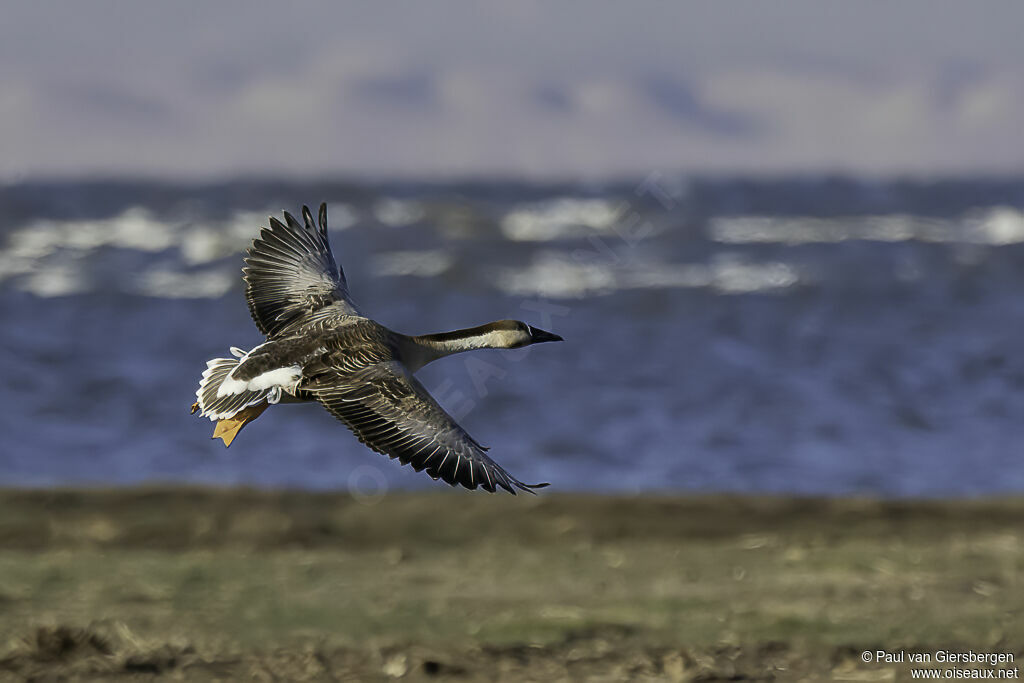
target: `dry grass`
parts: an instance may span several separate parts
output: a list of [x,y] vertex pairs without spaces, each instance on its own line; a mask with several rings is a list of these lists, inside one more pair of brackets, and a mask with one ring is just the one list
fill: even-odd
[[461,680],[649,679],[654,680],[893,680],[908,671],[897,665],[863,665],[858,658],[862,649],[960,649],[1016,651],[1024,641],[1021,540],[1021,501],[891,503],[721,497],[669,499],[550,495],[514,498],[453,493],[389,495],[370,507],[342,495],[157,489],[122,491],[0,492],[0,640],[0,672],[19,677],[178,677],[189,679],[317,680],[450,678]]

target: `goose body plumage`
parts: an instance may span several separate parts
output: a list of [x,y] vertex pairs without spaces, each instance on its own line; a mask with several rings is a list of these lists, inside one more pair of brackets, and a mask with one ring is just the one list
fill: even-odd
[[504,320],[453,332],[410,337],[391,330],[362,314],[350,298],[346,280],[328,242],[326,204],[322,204],[316,222],[307,206],[302,209],[302,223],[286,211],[283,222],[272,216],[246,254],[243,271],[248,305],[253,320],[268,341],[248,351],[232,348],[233,357],[210,360],[200,382],[193,410],[218,423],[214,436],[229,445],[242,427],[277,402],[317,402],[347,426],[364,445],[449,484],[490,491],[531,491],[547,484],[525,484],[508,473],[486,454],[487,449],[468,434],[437,402],[412,374],[422,366],[446,355],[481,348],[514,348],[544,341],[558,341],[562,338],[518,321]]

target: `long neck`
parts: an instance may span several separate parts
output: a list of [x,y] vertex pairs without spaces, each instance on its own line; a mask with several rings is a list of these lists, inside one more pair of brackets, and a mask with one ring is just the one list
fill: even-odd
[[405,337],[402,351],[406,365],[413,371],[417,370],[428,363],[446,356],[470,350],[490,348],[509,348],[509,339],[505,330],[494,328],[494,322],[480,326],[441,333],[409,337]]

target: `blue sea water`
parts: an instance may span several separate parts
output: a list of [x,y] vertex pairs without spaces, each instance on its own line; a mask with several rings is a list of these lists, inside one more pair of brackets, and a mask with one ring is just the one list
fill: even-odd
[[555,490],[739,492],[905,496],[959,496],[1024,492],[1024,180],[870,181],[840,178],[702,179],[655,176],[630,182],[585,185],[494,182],[440,184],[246,181],[212,184],[37,182],[0,186],[0,486],[108,485],[170,482],[350,490],[370,496],[385,489],[440,486],[364,448],[344,427],[315,405],[277,406],[244,430],[229,450],[210,438],[212,424],[188,413],[205,360],[261,341],[245,306],[240,273],[242,252],[271,213],[329,202],[333,247],[361,309],[395,330],[412,333],[448,330],[513,317],[565,336],[566,341],[509,352],[487,351],[444,359],[420,371],[424,384],[507,469],[525,481],[550,481]]

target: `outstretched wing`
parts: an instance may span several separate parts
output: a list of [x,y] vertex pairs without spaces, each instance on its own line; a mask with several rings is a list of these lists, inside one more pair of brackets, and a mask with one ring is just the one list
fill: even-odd
[[512,476],[485,454],[486,448],[480,445],[447,414],[420,383],[397,361],[376,364],[350,372],[333,371],[319,377],[311,384],[304,386],[332,414],[346,424],[365,445],[404,464],[411,464],[416,471],[424,470],[433,478],[470,489],[482,488],[493,493],[499,486],[515,495],[517,489],[530,492],[547,484],[527,485]]
[[262,229],[260,235],[253,243],[244,260],[243,276],[246,283],[246,296],[252,317],[260,331],[272,338],[286,332],[293,332],[325,321],[359,314],[348,294],[345,278],[332,253],[328,242],[326,204],[321,204],[317,227],[307,206],[303,206],[302,213],[305,225],[301,224],[288,212],[284,212],[285,224],[270,216],[270,227]]

